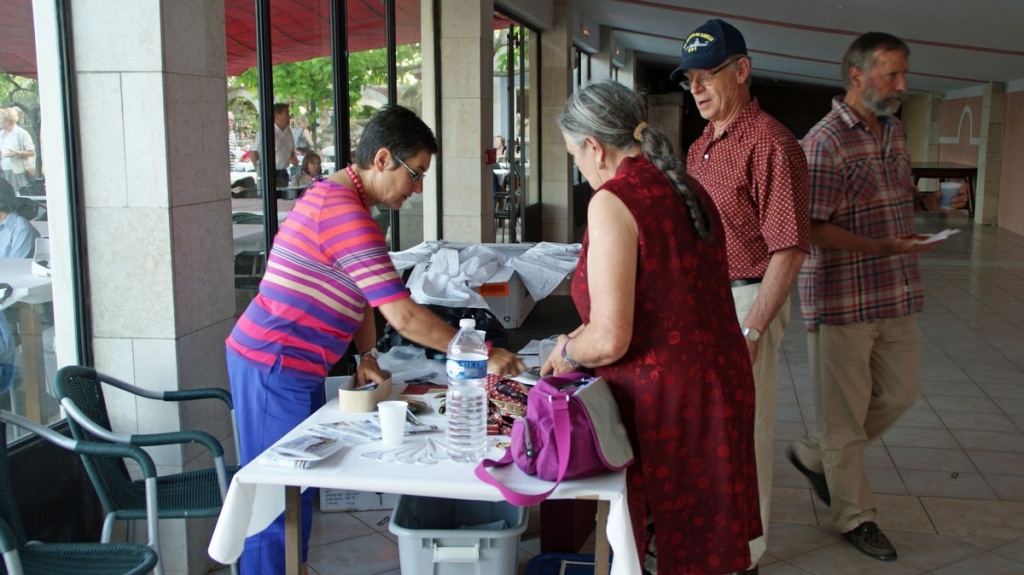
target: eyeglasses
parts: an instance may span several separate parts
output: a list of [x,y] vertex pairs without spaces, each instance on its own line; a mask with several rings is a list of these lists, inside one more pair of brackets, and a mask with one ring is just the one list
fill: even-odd
[[419,172],[415,170],[410,167],[404,162],[395,155],[395,158],[407,171],[412,181],[414,182],[422,180],[424,177],[426,172]]
[[693,78],[687,76],[680,82],[680,86],[687,91],[692,91],[693,84],[698,84],[702,87],[707,87],[712,83],[715,75],[716,74],[730,65],[738,61],[739,57],[732,57],[713,69],[706,73]]

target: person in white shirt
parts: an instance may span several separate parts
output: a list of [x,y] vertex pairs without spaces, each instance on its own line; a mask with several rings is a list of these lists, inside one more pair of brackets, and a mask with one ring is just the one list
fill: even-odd
[[11,184],[15,191],[19,190],[35,178],[35,147],[30,134],[18,125],[19,113],[15,108],[0,109],[0,172],[5,180]]
[[[294,139],[290,129],[290,114],[289,105],[285,103],[275,103],[273,107],[274,115],[275,169],[278,182],[287,185],[289,179],[288,171],[289,165],[298,165],[298,160],[294,148]],[[249,151],[254,167],[258,171],[258,165],[261,155],[260,147],[261,143],[261,132],[257,132],[254,142]]]

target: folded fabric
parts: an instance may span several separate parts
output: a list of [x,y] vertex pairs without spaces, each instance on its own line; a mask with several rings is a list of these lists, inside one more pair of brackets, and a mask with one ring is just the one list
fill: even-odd
[[563,244],[547,242],[540,242],[533,246],[522,255],[511,260],[511,265],[519,274],[524,284],[534,300],[538,301],[546,297],[569,275],[574,271],[577,265],[582,244]]
[[429,261],[431,256],[438,251],[445,242],[433,241],[426,241],[404,251],[396,252],[389,252],[391,260],[397,271],[401,271],[415,266],[420,263]]
[[415,302],[453,307],[488,308],[487,301],[474,291],[502,267],[511,267],[517,272],[535,302],[548,296],[576,267],[582,245],[541,242],[524,249],[514,244],[495,249],[484,244],[468,244],[429,240],[402,252],[393,252],[389,255],[398,270],[414,267],[407,284]]

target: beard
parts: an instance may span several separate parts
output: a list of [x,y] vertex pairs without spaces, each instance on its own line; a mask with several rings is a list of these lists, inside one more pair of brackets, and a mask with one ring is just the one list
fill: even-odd
[[898,111],[901,106],[901,98],[903,91],[895,91],[885,96],[871,85],[865,88],[863,95],[863,100],[868,109],[878,116],[886,116],[894,114]]

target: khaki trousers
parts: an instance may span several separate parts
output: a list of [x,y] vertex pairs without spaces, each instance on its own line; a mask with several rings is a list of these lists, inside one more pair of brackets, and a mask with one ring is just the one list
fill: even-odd
[[808,332],[809,356],[815,395],[816,431],[809,437],[794,443],[797,456],[807,468],[825,473],[831,499],[832,520],[835,527],[844,533],[867,521],[875,521],[876,505],[864,468],[864,449],[866,444],[883,433],[916,401],[918,390],[918,372],[920,335],[915,316],[907,316],[839,326],[819,325],[816,331]]
[[[778,365],[779,349],[790,319],[790,298],[787,296],[775,317],[761,338],[757,358],[753,365],[755,388],[755,430],[754,442],[763,535],[750,542],[751,565],[757,565],[766,548],[769,525],[773,463],[773,431],[778,385]],[[738,316],[741,324],[753,305],[761,284],[731,288]]]

